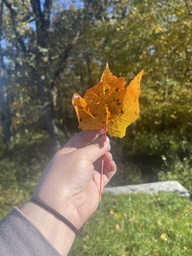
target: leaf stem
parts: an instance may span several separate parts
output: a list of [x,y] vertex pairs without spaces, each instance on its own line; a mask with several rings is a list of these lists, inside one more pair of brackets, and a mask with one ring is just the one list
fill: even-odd
[[[99,194],[99,200],[101,200],[102,192],[103,183],[103,179],[104,165],[104,157],[103,155],[101,162],[101,166],[100,179]],[[106,141],[107,135],[107,128],[105,125],[104,130],[104,141]]]

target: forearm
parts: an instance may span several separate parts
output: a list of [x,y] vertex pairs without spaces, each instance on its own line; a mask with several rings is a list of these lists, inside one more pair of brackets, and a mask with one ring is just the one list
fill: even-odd
[[[62,255],[67,255],[74,241],[75,237],[75,233],[64,223],[56,217],[53,214],[32,202],[27,202],[21,209],[21,210],[24,214],[36,227],[45,237],[56,250]],[[69,213],[65,212],[65,217],[70,219]]]
[[26,255],[31,256],[40,256],[44,255],[49,256],[58,256],[60,255],[56,248],[52,246],[50,242],[46,238],[35,226],[18,208],[14,207],[14,208],[0,223],[0,255],[7,256],[13,255],[16,256]]
[[[99,190],[101,179],[100,173],[101,165],[101,157],[103,160],[103,172],[102,176],[103,180],[102,184],[105,186],[116,172],[116,166],[109,151],[110,147],[109,139],[102,137],[98,131],[85,131],[77,135],[68,142],[61,150],[57,152],[48,165],[34,193],[33,200],[28,202],[20,210],[14,209],[0,224],[1,229],[0,236],[0,252],[2,247],[6,252],[2,255],[16,255],[14,256],[26,255],[30,256],[37,255],[39,256],[44,255],[49,256],[67,255],[75,239],[75,234],[96,210],[99,202]],[[96,140],[97,137],[99,139],[94,143],[89,143]]]

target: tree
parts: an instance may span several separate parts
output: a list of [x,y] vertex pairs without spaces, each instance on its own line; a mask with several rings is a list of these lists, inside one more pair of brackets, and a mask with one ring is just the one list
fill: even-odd
[[[52,139],[57,139],[58,127],[55,122],[56,103],[55,99],[58,97],[59,84],[64,71],[67,67],[67,61],[70,57],[72,50],[78,43],[88,24],[94,23],[96,18],[101,20],[106,8],[107,1],[81,1],[82,8],[77,8],[72,3],[68,8],[57,9],[56,4],[60,4],[60,1],[45,0],[43,3],[39,0],[23,1],[3,0],[4,11],[2,14],[2,19],[6,24],[3,31],[4,40],[6,44],[11,46],[10,52],[5,56],[13,63],[11,69],[11,74],[20,85],[31,98],[41,109],[44,119],[47,131]],[[9,17],[7,19],[5,15]]]
[[[7,77],[5,65],[3,57],[1,43],[0,46],[0,101],[1,117],[3,136],[3,140],[4,144],[8,144],[11,137],[11,117],[9,100],[9,96],[7,88]],[[3,5],[1,2],[0,7],[0,42],[2,39],[2,19]]]
[[2,70],[0,72],[0,102],[1,114],[1,118],[3,134],[3,140],[4,144],[8,144],[10,140],[11,136],[11,117],[9,100],[9,96],[7,90],[6,78]]
[[[191,121],[192,115],[191,95],[192,61],[191,48],[192,36],[191,29],[192,25],[191,10],[191,1],[160,1],[155,0],[151,1],[147,0],[143,1],[113,1],[108,9],[107,16],[103,19],[98,20],[94,26],[88,26],[82,38],[83,44],[79,49],[76,46],[73,53],[75,63],[69,76],[76,90],[83,95],[88,86],[92,86],[97,83],[107,60],[114,75],[127,77],[127,84],[143,67],[145,71],[141,84],[142,91],[140,99],[141,105],[141,115],[139,120],[132,126],[128,128],[128,136],[118,143],[118,154],[122,156],[124,162],[131,158],[134,162],[141,163],[147,159],[147,169],[154,168],[160,168],[160,164],[164,164],[164,156],[172,162],[177,156],[182,159],[189,155],[190,151],[192,125]],[[142,165],[146,170],[146,162]],[[149,166],[150,161],[153,163]]]

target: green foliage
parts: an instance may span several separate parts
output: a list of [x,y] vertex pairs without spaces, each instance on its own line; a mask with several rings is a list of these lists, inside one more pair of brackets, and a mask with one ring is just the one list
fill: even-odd
[[[107,60],[113,73],[118,76],[121,75],[127,77],[127,84],[134,76],[139,71],[144,68],[145,72],[141,84],[141,112],[140,119],[128,129],[126,138],[116,142],[114,139],[114,156],[117,161],[119,172],[113,184],[125,184],[136,183],[144,181],[158,181],[158,171],[166,171],[166,167],[163,160],[163,156],[167,158],[167,165],[174,166],[174,159],[188,157],[190,149],[183,150],[183,146],[186,141],[187,146],[191,145],[192,131],[192,107],[191,102],[192,94],[191,85],[192,73],[190,67],[192,63],[191,54],[191,14],[189,1],[169,1],[169,5],[165,2],[151,1],[147,0],[143,1],[127,1],[125,0],[120,2],[112,0],[113,6],[108,13],[110,18],[97,21],[93,26],[88,26],[82,38],[82,48],[79,44],[73,52],[75,56],[75,63],[80,63],[71,67],[71,73],[69,72],[67,78],[73,82],[76,91],[83,94],[89,85],[91,86],[98,82],[101,72]],[[181,180],[182,173],[176,178]]]
[[166,157],[164,157],[164,161],[166,165],[166,168],[163,169],[165,170],[158,173],[159,177],[159,180],[176,180],[182,184],[187,189],[191,192],[192,190],[192,157],[181,159],[180,160],[177,156],[171,164],[167,165],[167,161]]
[[[52,16],[47,15],[41,10],[46,22],[39,32],[38,23],[31,25],[36,14],[29,1],[9,1],[14,11],[15,19],[13,24],[8,5],[4,4],[2,24],[2,38],[8,42],[8,49],[2,52],[13,64],[9,67],[11,74],[9,78],[9,93],[15,97],[12,105],[13,121],[13,126],[16,131],[24,123],[23,129],[29,124],[43,118],[46,107],[50,105],[53,118],[59,129],[67,134],[69,130],[75,130],[77,125],[76,119],[70,100],[74,90],[83,95],[87,88],[98,82],[106,61],[108,61],[113,74],[126,76],[128,82],[141,69],[145,68],[145,75],[142,81],[141,108],[141,119],[139,123],[139,132],[156,130],[157,134],[166,130],[181,132],[191,132],[191,122],[192,108],[190,103],[191,95],[191,83],[192,75],[190,66],[192,62],[191,56],[191,15],[189,2],[170,0],[169,4],[155,0],[135,1],[82,1],[79,9],[79,1],[74,1],[73,7],[68,6],[67,2],[54,1],[54,4],[49,6],[48,14],[52,13]],[[23,43],[27,52],[23,54]]]
[[[0,185],[0,216],[2,217],[11,209],[13,205],[17,205],[29,198],[31,188],[35,187],[34,186],[33,182],[29,181],[25,175],[26,170],[26,166],[20,165],[19,164],[9,160],[10,159],[5,159],[0,162],[0,170],[1,168],[0,177],[1,182]],[[21,174],[24,180],[25,178],[26,183],[22,182],[20,182],[18,176],[21,176]]]
[[101,202],[99,209],[94,216],[84,227],[81,231],[80,237],[77,237],[74,245],[69,255],[81,255],[86,256],[101,255],[105,256],[114,255],[120,255],[124,256],[133,255],[141,256],[146,255],[171,256],[190,256],[192,252],[191,236],[192,206],[191,202],[188,199],[182,198],[174,194],[159,194],[152,196],[144,194],[132,195],[112,196],[104,195]]
[[11,149],[6,149],[3,153],[3,157],[0,162],[0,210],[0,217],[2,218],[14,205],[18,205],[29,200],[39,179],[42,172],[46,166],[50,157],[52,149],[49,142],[44,134],[38,134],[31,136],[23,136],[17,139],[13,148]]
[[147,181],[152,180],[151,176],[151,174],[149,179],[147,179],[147,175],[145,175],[142,173],[142,169],[136,164],[130,161],[131,160],[124,162],[122,160],[123,163],[115,161],[117,162],[117,172],[116,174],[110,182],[108,186],[119,186],[133,184],[140,184]]
[[[37,14],[32,6],[36,1],[9,0],[10,5],[3,0],[1,7],[0,32],[1,68],[7,80],[6,92],[11,100],[10,105],[12,120],[13,150],[7,152],[10,156],[4,154],[4,146],[0,145],[1,170],[7,170],[1,172],[2,184],[10,184],[10,201],[15,190],[22,191],[26,178],[30,183],[30,178],[38,172],[47,157],[46,153],[42,155],[41,149],[45,150],[41,143],[43,138],[38,136],[45,130],[50,134],[56,133],[60,137],[66,139],[77,130],[77,122],[74,109],[71,104],[71,95],[76,91],[83,95],[88,88],[94,85],[99,81],[106,62],[108,62],[111,70],[116,76],[125,76],[127,83],[142,69],[146,70],[141,83],[141,95],[140,99],[141,113],[139,120],[128,128],[126,137],[121,140],[112,139],[112,151],[118,166],[118,172],[110,185],[120,185],[156,181],[160,179],[175,179],[179,181],[191,191],[191,178],[192,108],[191,100],[192,96],[191,84],[192,80],[192,35],[191,31],[192,23],[191,15],[192,9],[190,1],[171,0],[167,2],[154,0],[134,1],[123,0],[119,1],[93,1],[83,0],[79,8],[80,1],[73,1],[73,5],[69,6],[67,2],[58,0],[46,7],[40,6],[43,17],[35,18]],[[50,145],[46,137],[45,145]],[[2,195],[6,192],[2,186]],[[39,160],[38,155],[44,157]],[[5,120],[3,114],[1,120]]]

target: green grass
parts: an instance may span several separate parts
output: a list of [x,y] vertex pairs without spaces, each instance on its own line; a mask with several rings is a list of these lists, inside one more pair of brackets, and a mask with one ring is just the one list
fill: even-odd
[[6,150],[5,148],[0,148],[0,220],[11,210],[14,205],[19,205],[28,200],[29,200],[41,175],[49,160],[51,155],[50,149],[52,148],[48,139],[48,136],[44,134],[37,134],[34,136],[22,136],[19,140],[15,142],[14,147]]
[[[192,256],[192,201],[174,194],[160,194],[152,196],[145,194],[120,195],[119,196],[109,195],[104,195],[97,211],[81,230],[80,234],[76,239],[69,256],[95,256],[155,256]],[[53,152],[51,152],[52,146],[47,137],[43,133],[29,138],[22,137],[8,152],[4,152],[4,148],[0,148],[0,218],[6,215],[11,209],[13,205],[18,205],[29,199],[37,183],[40,176],[48,162]],[[182,168],[182,176],[186,168],[186,178],[191,187],[189,170],[188,165]],[[181,165],[175,165],[172,171],[176,170],[175,173],[179,173]],[[138,175],[137,171],[134,175]]]
[[192,203],[189,199],[183,198],[174,194],[160,194],[152,196],[145,194],[133,194],[131,195],[122,195],[120,196],[104,195],[98,210],[82,229],[73,246],[69,255],[72,256],[78,255],[89,256],[99,255],[104,256],[123,256],[127,255],[148,256],[192,256]]

